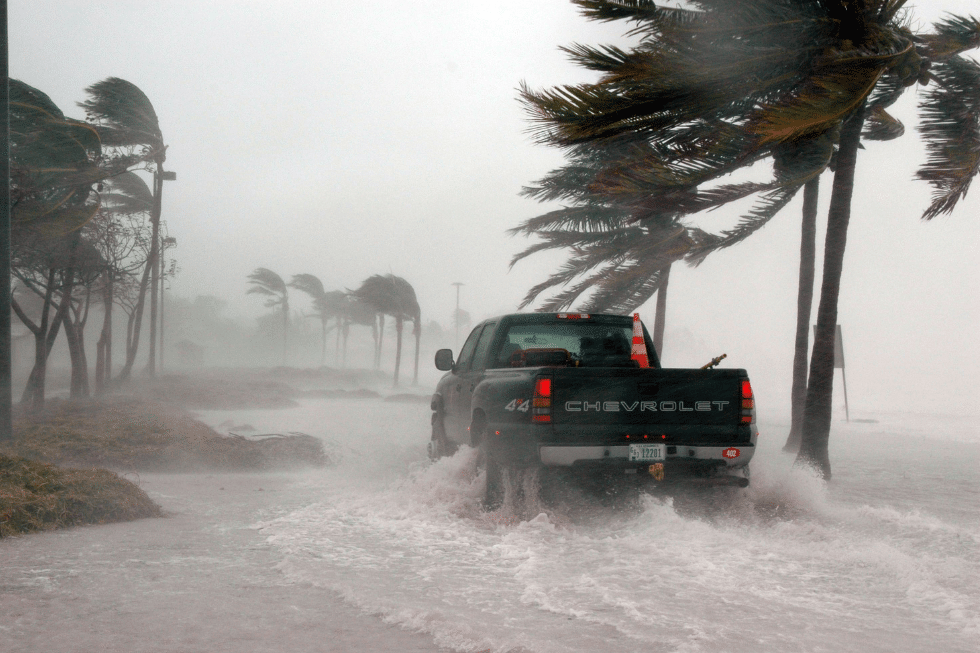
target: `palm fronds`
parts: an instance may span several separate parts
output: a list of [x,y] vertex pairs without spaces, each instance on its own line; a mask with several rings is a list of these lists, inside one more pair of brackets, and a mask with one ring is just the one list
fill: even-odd
[[110,77],[85,88],[91,99],[77,103],[96,125],[103,144],[113,147],[145,146],[151,158],[162,156],[164,149],[163,137],[159,125],[158,119],[152,104],[142,90],[130,82],[116,77]]
[[276,273],[266,268],[258,267],[248,277],[250,286],[245,294],[257,294],[269,297],[265,304],[268,308],[281,306],[284,312],[288,312],[288,288],[282,278]]
[[968,190],[973,179],[980,171],[980,65],[971,59],[958,56],[936,63],[930,71],[936,81],[923,96],[919,106],[923,116],[919,130],[926,144],[927,160],[917,173],[916,178],[929,182],[934,188],[932,202],[923,215],[923,219],[931,219],[943,213],[949,213]]

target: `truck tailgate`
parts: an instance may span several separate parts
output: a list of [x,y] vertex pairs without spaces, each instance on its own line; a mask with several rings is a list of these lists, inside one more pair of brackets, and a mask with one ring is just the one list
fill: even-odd
[[741,380],[748,377],[744,370],[733,369],[711,370],[603,368],[560,368],[554,370],[551,418],[555,441],[594,440],[597,429],[609,434],[605,441],[616,442],[645,435],[669,442],[731,443],[749,436],[747,428],[740,428],[741,402]]

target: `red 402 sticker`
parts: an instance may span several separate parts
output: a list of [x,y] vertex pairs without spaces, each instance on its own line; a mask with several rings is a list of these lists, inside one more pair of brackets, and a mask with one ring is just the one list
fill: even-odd
[[736,458],[740,456],[740,450],[737,448],[731,447],[726,449],[722,453],[723,457],[727,459],[732,459]]

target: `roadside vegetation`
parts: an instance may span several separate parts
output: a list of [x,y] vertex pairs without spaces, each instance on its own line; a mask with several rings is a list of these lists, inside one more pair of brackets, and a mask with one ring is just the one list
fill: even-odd
[[137,485],[105,469],[62,469],[49,464],[0,453],[0,538],[12,535],[89,524],[99,524],[162,516],[162,510]]
[[[158,472],[172,473],[260,471],[322,466],[331,462],[319,440],[307,434],[253,434],[245,424],[241,434],[221,434],[193,417],[188,407],[224,409],[259,406],[273,408],[296,405],[290,397],[317,396],[265,375],[243,375],[241,371],[212,372],[209,377],[165,376],[132,383],[134,393],[84,400],[48,399],[40,413],[20,406],[14,413],[13,438],[0,442],[0,535],[162,516],[162,510],[138,487],[138,473]],[[287,370],[269,370],[276,377],[292,377]]]

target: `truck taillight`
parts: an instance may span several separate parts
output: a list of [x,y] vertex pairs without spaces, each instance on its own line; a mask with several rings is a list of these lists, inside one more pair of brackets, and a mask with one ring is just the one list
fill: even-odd
[[755,422],[755,410],[753,393],[750,382],[747,378],[741,381],[741,424],[750,424]]
[[535,383],[532,405],[532,422],[551,422],[550,410],[551,406],[552,382],[551,378],[545,377],[537,379]]

